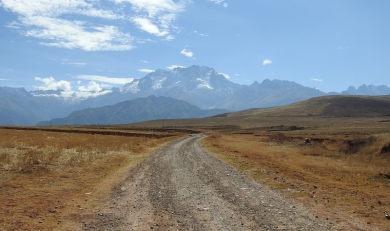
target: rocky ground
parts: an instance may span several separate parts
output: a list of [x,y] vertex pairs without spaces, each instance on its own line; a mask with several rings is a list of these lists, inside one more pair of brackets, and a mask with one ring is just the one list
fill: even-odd
[[339,230],[329,221],[321,218],[308,208],[301,204],[294,202],[248,178],[244,175],[211,156],[201,148],[199,142],[202,138],[202,134],[177,140],[155,151],[143,164],[132,170],[128,178],[117,187],[110,200],[94,212],[96,216],[93,222],[84,225],[84,230]]

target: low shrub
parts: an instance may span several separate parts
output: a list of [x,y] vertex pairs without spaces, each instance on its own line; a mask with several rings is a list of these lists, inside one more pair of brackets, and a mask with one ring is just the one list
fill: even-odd
[[390,156],[390,142],[388,142],[388,143],[384,145],[381,149],[380,155]]
[[377,139],[376,137],[371,135],[372,136],[365,137],[367,136],[358,136],[351,140],[348,140],[346,144],[346,145],[342,151],[347,154],[353,154],[357,153],[364,148],[365,148],[373,144]]

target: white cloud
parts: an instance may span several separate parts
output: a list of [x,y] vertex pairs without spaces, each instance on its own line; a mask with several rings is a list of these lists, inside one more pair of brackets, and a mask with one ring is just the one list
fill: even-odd
[[100,82],[112,84],[119,85],[124,85],[124,84],[132,82],[135,79],[133,78],[113,78],[104,76],[92,75],[81,75],[77,76],[78,79],[94,81],[95,82]]
[[156,41],[152,39],[146,39],[138,38],[137,41],[138,43],[143,44],[148,42],[152,43],[156,43]]
[[179,1],[167,0],[114,0],[114,2],[119,3],[127,2],[131,4],[134,10],[139,13],[145,13],[149,15],[151,17],[155,17],[160,15],[164,15],[168,13],[172,13],[179,12],[183,10],[184,6],[187,1],[182,1],[184,0]]
[[[59,1],[47,0],[2,0],[2,7],[18,15],[18,21],[9,23],[8,27],[21,28],[22,34],[26,36],[41,39],[43,45],[73,49],[80,49],[88,51],[113,50],[115,51],[122,50],[130,50],[133,48],[132,44],[132,38],[129,34],[121,32],[116,26],[110,25],[96,25],[91,21],[84,21],[70,20],[71,16],[80,15],[107,20],[114,20],[124,18],[120,15],[108,10],[101,9],[100,1],[74,0],[63,0]],[[60,18],[66,14],[66,19]]]
[[73,62],[69,60],[65,59],[62,59],[61,62],[62,65],[66,65],[79,66],[83,66],[87,65],[87,63],[81,62]]
[[[78,86],[78,91],[72,90],[71,82],[63,80],[57,81],[52,77],[46,78],[42,78],[36,77],[35,80],[41,82],[41,86],[33,86],[38,89],[46,91],[51,90],[57,91],[58,90],[62,93],[53,96],[68,98],[79,99],[84,99],[88,98],[95,97],[106,94],[112,92],[111,90],[105,90],[97,83],[93,81],[90,81],[87,86]],[[82,83],[79,80],[77,83],[79,85]],[[43,96],[45,95],[40,95]]]
[[176,68],[187,68],[185,66],[175,65],[170,65],[172,66],[168,66],[167,69],[172,70]]
[[201,33],[200,33],[197,31],[192,32],[200,36],[204,37],[208,37],[209,35]]
[[[179,30],[173,24],[180,12],[184,11],[186,4],[193,2],[189,0],[109,0],[107,1],[95,0],[0,0],[0,6],[6,10],[15,13],[19,18],[15,21],[9,22],[5,27],[19,31],[22,35],[39,39],[42,45],[72,49],[81,49],[87,51],[117,51],[130,50],[134,48],[133,43],[137,41],[143,42],[151,40],[144,40],[140,38],[135,38],[120,28],[113,25],[116,20],[131,23],[136,27],[141,30],[158,37],[164,37],[165,40],[170,41],[174,39],[173,32]],[[98,25],[93,19],[100,19]],[[110,5],[114,6],[109,10]]]
[[174,40],[176,38],[172,35],[169,35],[165,37],[165,40],[170,41]]
[[109,50],[113,51],[126,50],[130,50],[134,47],[130,45],[132,38],[128,35],[120,32],[117,27],[113,26],[92,27],[86,28],[82,22],[74,22],[66,20],[40,17],[33,17],[23,23],[26,25],[33,26],[38,26],[38,29],[31,29],[26,31],[25,35],[41,39],[45,41],[51,41],[49,42],[42,42],[42,44],[49,46],[66,48],[71,49],[78,48],[87,51],[96,51]]
[[272,64],[272,60],[266,59],[264,60],[263,61],[263,65],[268,65]]
[[77,62],[76,62],[67,63],[70,65],[79,66],[85,66],[86,64],[87,63]]
[[157,25],[153,24],[149,19],[145,18],[133,18],[133,22],[141,29],[151,34],[158,36],[164,36],[168,34],[168,31],[165,30],[161,31],[160,30]]
[[82,99],[93,98],[113,92],[110,90],[104,90],[102,91],[97,92],[93,91],[73,91],[61,92],[61,97],[68,98],[70,98],[74,100],[78,100]]
[[173,38],[169,35],[171,30],[174,29],[173,22],[176,20],[177,14],[183,11],[187,2],[191,2],[188,0],[181,0],[177,1],[169,0],[113,0],[114,2],[119,3],[130,3],[137,16],[132,17],[132,20],[140,29],[157,36],[167,36],[168,40]]
[[228,3],[227,3],[223,0],[210,0],[210,1],[215,3],[219,5],[221,5],[226,8],[227,6],[228,8]]
[[65,80],[57,81],[52,77],[47,78],[43,78],[35,77],[35,80],[41,82],[41,84],[40,86],[36,86],[34,87],[40,90],[46,90],[44,91],[51,90],[57,91],[56,90],[66,91],[70,91],[71,89],[71,83]]
[[78,87],[78,90],[82,92],[99,92],[103,89],[100,86],[100,85],[93,81],[89,82],[89,83],[87,87],[83,86]]
[[20,29],[21,25],[20,23],[16,21],[13,21],[9,23],[5,26],[12,29]]
[[192,56],[193,58],[194,53],[191,51],[186,50],[188,49],[183,49],[180,53],[186,56],[191,58]]
[[138,69],[139,72],[145,73],[149,73],[154,72],[154,70],[148,69]]
[[323,80],[315,78],[311,78],[309,79],[317,82],[322,82]]
[[97,17],[107,19],[114,19],[118,17],[111,11],[107,11],[102,9],[97,9],[100,3],[95,1],[77,0],[63,0],[59,1],[47,0],[36,0],[32,1],[28,0],[2,0],[2,7],[12,11],[19,14],[24,17],[37,16],[39,15],[45,17],[57,17],[63,14],[79,14],[89,16]]

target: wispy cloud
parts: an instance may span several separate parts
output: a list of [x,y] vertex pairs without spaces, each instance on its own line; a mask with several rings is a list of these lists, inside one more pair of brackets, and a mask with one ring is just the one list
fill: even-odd
[[268,65],[272,64],[272,60],[266,59],[264,60],[263,61],[263,65]]
[[197,32],[199,31],[194,31],[193,33],[203,37],[208,37],[209,35],[201,33]]
[[215,3],[219,5],[222,5],[224,7],[228,7],[228,3],[225,2],[225,0],[210,0],[210,1]]
[[148,69],[138,69],[139,72],[145,73],[149,73],[154,72],[154,70]]
[[80,75],[76,77],[78,78],[77,79],[87,80],[91,81],[107,83],[117,85],[124,85],[124,84],[132,82],[134,79],[135,78],[114,78],[105,76],[91,75]]
[[[119,51],[130,50],[134,48],[133,41],[149,41],[139,38],[135,38],[129,33],[113,24],[118,20],[131,24],[141,30],[158,37],[163,37],[167,40],[174,40],[172,33],[176,28],[173,24],[176,19],[178,14],[183,11],[190,0],[111,0],[107,1],[95,0],[33,0],[0,0],[0,7],[16,14],[18,19],[8,23],[7,28],[16,30],[25,36],[39,39],[42,45],[72,49],[81,49],[87,51]],[[95,19],[100,19],[98,25]]]
[[141,13],[147,14],[149,18],[165,16],[168,14],[173,14],[177,12],[181,12],[184,8],[185,4],[189,1],[181,0],[177,1],[169,0],[112,0],[117,3],[121,3],[126,2],[131,4],[133,9],[137,12],[141,14],[143,14]]
[[133,21],[140,29],[145,31],[151,34],[158,36],[164,36],[168,34],[169,32],[163,29],[164,30],[160,30],[160,28],[156,25],[152,23],[149,19],[145,18],[141,18],[137,17],[139,18],[134,18]]
[[87,64],[88,63],[80,62],[73,62],[69,60],[65,59],[62,59],[61,62],[61,64],[65,65],[78,66],[86,66]]
[[185,66],[175,65],[171,65],[167,67],[167,69],[172,70],[176,68],[187,68]]
[[145,31],[149,33],[160,37],[165,36],[169,40],[174,39],[170,32],[175,28],[172,24],[176,19],[178,14],[183,11],[186,5],[190,1],[186,0],[172,1],[174,0],[112,0],[117,3],[122,3],[126,2],[131,4],[133,10],[136,14],[131,19],[138,27],[140,29]]
[[322,82],[323,80],[322,79],[314,78],[310,78],[310,80],[318,82]]
[[183,49],[180,53],[190,58],[194,56],[194,53],[191,51],[186,50],[188,49]]
[[84,66],[88,64],[81,62],[71,62],[67,64],[70,64],[68,65],[79,66]]
[[13,21],[9,23],[5,26],[8,28],[15,29],[20,29],[21,24],[20,23],[16,21]]
[[99,1],[73,0],[52,1],[50,0],[2,0],[1,8],[2,7],[18,15],[18,21],[9,23],[9,27],[19,27],[23,35],[40,39],[43,45],[73,49],[81,49],[87,51],[91,51],[112,50],[116,51],[121,50],[130,50],[133,48],[132,44],[132,38],[130,34],[121,32],[116,26],[110,25],[95,25],[92,20],[86,21],[71,20],[69,16],[81,15],[94,18],[99,18],[103,20],[114,20],[122,17],[109,10],[101,9]]
[[165,38],[166,41],[172,41],[176,38],[172,35],[167,35]]

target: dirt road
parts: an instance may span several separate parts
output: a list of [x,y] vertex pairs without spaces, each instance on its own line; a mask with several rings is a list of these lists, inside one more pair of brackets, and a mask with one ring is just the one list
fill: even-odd
[[239,230],[336,230],[330,222],[317,217],[312,212],[302,206],[287,200],[273,191],[266,189],[259,184],[249,179],[237,171],[207,154],[200,146],[199,142],[203,135],[195,135],[175,141],[158,150],[153,154],[141,165],[132,171],[129,177],[117,187],[110,200],[96,214],[96,218],[91,224],[85,224],[84,230]]

